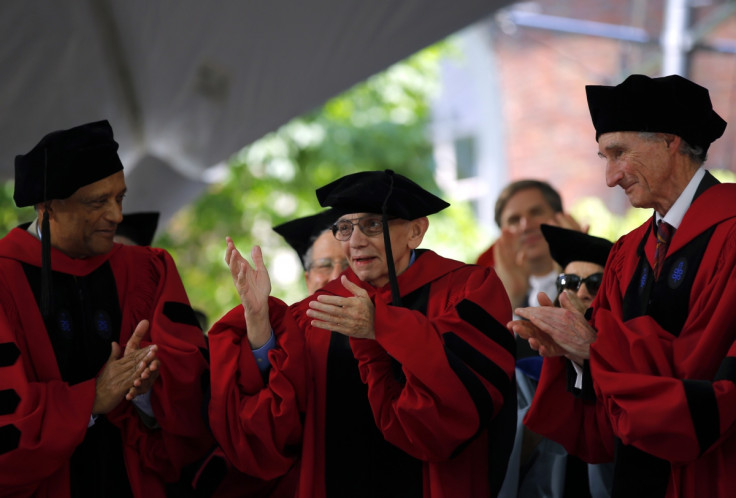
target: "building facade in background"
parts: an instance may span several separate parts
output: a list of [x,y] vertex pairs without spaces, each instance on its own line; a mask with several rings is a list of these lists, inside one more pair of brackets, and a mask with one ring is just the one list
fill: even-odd
[[597,156],[595,133],[588,113],[584,87],[588,84],[616,85],[629,74],[641,73],[653,76],[678,73],[708,88],[716,110],[730,123],[722,139],[711,147],[706,168],[736,171],[736,7],[732,1],[632,0],[617,2],[570,0],[544,0],[515,4],[455,35],[460,54],[447,60],[443,68],[443,92],[435,102],[432,127],[438,182],[457,199],[472,199],[480,222],[494,232],[493,207],[496,197],[506,183],[523,178],[537,178],[549,181],[560,191],[567,209],[588,196],[598,197],[612,213],[623,214],[629,203],[621,190],[605,186],[604,164]]

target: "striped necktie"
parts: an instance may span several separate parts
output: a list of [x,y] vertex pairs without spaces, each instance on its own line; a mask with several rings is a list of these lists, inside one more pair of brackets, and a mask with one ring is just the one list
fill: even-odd
[[654,259],[654,268],[653,268],[655,279],[658,279],[666,256],[668,247],[675,230],[669,223],[659,220],[657,228],[657,242]]

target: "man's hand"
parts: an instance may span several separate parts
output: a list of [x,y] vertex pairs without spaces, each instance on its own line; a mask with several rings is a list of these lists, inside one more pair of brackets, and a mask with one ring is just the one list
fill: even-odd
[[375,308],[366,291],[357,285],[349,281],[347,277],[343,275],[340,280],[344,287],[354,295],[348,298],[326,295],[319,295],[317,300],[310,301],[306,315],[315,319],[310,323],[316,327],[341,333],[348,336],[358,338],[375,339],[374,320]]
[[517,315],[530,321],[513,321],[508,324],[508,328],[520,336],[529,340],[530,347],[538,351],[543,356],[564,356],[579,364],[589,357],[590,344],[595,341],[597,333],[589,324],[581,312],[577,311],[567,295],[563,294],[561,298],[562,308],[553,307],[547,295],[540,293],[540,302],[543,306],[522,308],[515,310]]
[[271,290],[270,277],[263,261],[262,253],[259,246],[254,246],[251,251],[254,267],[240,254],[230,237],[226,237],[227,245],[225,261],[228,265],[235,286],[244,309],[248,338],[252,349],[256,349],[262,346],[270,339],[271,329],[269,316],[268,300]]
[[529,282],[530,272],[525,263],[525,255],[521,248],[520,237],[507,228],[501,230],[500,236],[493,245],[494,269],[502,282],[511,302],[512,308],[520,306],[523,302],[529,288]]
[[[125,397],[129,401],[139,395],[144,394],[152,388],[155,381],[159,376],[160,360],[154,358],[141,373],[141,374],[134,382]],[[148,331],[149,327],[149,320],[142,320],[137,326],[126,346],[123,356],[127,356],[139,350],[141,341]]]
[[150,369],[152,362],[156,361],[157,345],[151,345],[138,350],[133,348],[128,352],[126,347],[126,355],[121,358],[121,350],[118,342],[112,342],[111,347],[111,353],[100,374],[97,378],[96,387],[96,394],[92,415],[107,413],[118,405],[134,385],[146,369]]
[[589,225],[581,225],[569,214],[563,212],[555,213],[554,217],[545,224],[547,224],[567,229],[572,230],[578,231],[583,233],[587,233],[589,229]]

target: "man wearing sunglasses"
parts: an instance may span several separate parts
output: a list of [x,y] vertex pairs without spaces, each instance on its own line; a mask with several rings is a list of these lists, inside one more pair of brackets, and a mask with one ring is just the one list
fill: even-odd
[[508,326],[546,356],[540,384],[525,423],[536,432],[561,442],[568,451],[590,461],[615,461],[612,496],[731,496],[736,482],[736,412],[732,409],[736,404],[736,345],[736,279],[736,186],[720,183],[703,168],[709,146],[723,134],[727,124],[713,109],[708,90],[678,75],[656,78],[633,74],[617,86],[586,86],[589,107],[596,133],[599,155],[605,162],[607,185],[622,187],[633,206],[654,209],[652,219],[620,239],[611,252],[589,322],[562,295],[562,309],[548,307],[519,309],[517,313],[530,321],[514,321]]
[[541,230],[549,246],[551,256],[563,271],[556,278],[557,297],[554,304],[559,307],[559,299],[564,292],[577,310],[584,313],[589,309],[601,286],[605,264],[613,244],[609,240],[589,235],[581,232],[543,224]]
[[[346,176],[316,190],[320,204],[338,211],[332,230],[351,267],[311,297],[288,308],[267,295],[271,285],[258,248],[253,251],[254,270],[229,241],[226,255],[242,304],[210,330],[213,393],[210,410],[213,432],[237,467],[260,478],[273,478],[287,471],[298,458],[300,467],[298,497],[400,497],[495,496],[502,483],[513,440],[516,406],[514,383],[514,338],[503,325],[511,316],[510,304],[499,278],[489,269],[450,260],[419,247],[430,224],[427,216],[446,208],[448,204],[405,177],[390,171],[369,171]],[[274,336],[276,344],[269,354],[268,377],[259,375],[252,351]]]

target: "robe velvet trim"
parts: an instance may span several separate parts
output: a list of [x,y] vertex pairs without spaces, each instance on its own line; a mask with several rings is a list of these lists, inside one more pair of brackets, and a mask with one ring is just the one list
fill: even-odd
[[[430,251],[421,252],[412,266],[398,277],[402,298],[430,284],[426,312],[391,306],[390,286],[378,289],[362,282],[348,269],[344,275],[367,291],[375,306],[376,340],[349,340],[362,380],[367,386],[367,396],[376,428],[390,444],[422,462],[422,496],[429,498],[464,496],[494,496],[504,475],[513,440],[505,441],[502,434],[512,434],[516,423],[506,415],[517,413],[513,385],[514,357],[507,348],[512,336],[493,339],[486,326],[478,328],[458,315],[457,306],[466,300],[480,306],[492,320],[504,325],[512,315],[502,284],[492,270],[442,258]],[[254,442],[261,453],[250,451],[251,444],[228,445],[231,459],[242,471],[268,478],[289,470],[296,459],[292,453],[280,451],[301,432],[300,482],[297,497],[328,497],[325,484],[327,381],[331,333],[311,326],[305,312],[313,296],[291,306],[280,325],[274,326],[278,347],[271,351],[272,368],[266,383],[258,387],[253,356],[243,338],[242,310],[234,311],[227,322],[215,326],[209,334],[213,361],[213,387],[225,383],[210,405],[210,419],[218,441]],[[337,279],[318,292],[347,296],[347,291]],[[488,360],[502,369],[504,379],[489,373]],[[468,353],[464,343],[476,350],[483,358]],[[273,320],[277,303],[272,301],[270,311]],[[462,365],[463,378],[457,374],[457,365]],[[272,448],[277,453],[263,453],[263,448]],[[228,379],[239,377],[240,386]],[[397,375],[397,363],[404,378]],[[225,364],[216,357],[221,354],[225,359]]]
[[694,200],[672,240],[666,261],[675,269],[678,257],[707,232],[711,232],[688,292],[687,312],[679,334],[673,335],[652,317],[643,314],[624,320],[624,295],[640,264],[637,248],[644,240],[644,256],[651,267],[656,243],[651,233],[647,236],[650,221],[623,237],[614,246],[606,266],[602,288],[593,305],[592,323],[598,331],[598,338],[591,348],[590,366],[596,397],[594,401],[574,398],[565,388],[565,360],[553,358],[545,361],[539,388],[525,422],[531,429],[564,445],[568,451],[591,462],[610,461],[614,455],[615,439],[669,463],[670,471],[666,484],[666,496],[730,496],[736,483],[736,473],[724,469],[736,469],[736,440],[733,436],[736,418],[736,390],[733,381],[720,378],[718,372],[733,354],[733,344],[736,338],[736,237],[736,185],[726,184],[711,186]]
[[[163,250],[145,247],[121,246],[116,244],[108,254],[81,260],[72,259],[52,249],[52,271],[83,278],[106,264],[114,277],[121,315],[119,337],[123,349],[135,326],[144,318],[151,322],[144,344],[156,343],[162,367],[150,397],[160,430],[149,430],[143,425],[132,404],[124,400],[105,417],[119,430],[129,479],[134,496],[165,497],[164,482],[176,480],[182,466],[203,456],[213,443],[201,414],[202,395],[201,380],[209,367],[201,352],[206,346],[200,328],[173,322],[164,313],[164,303],[173,302],[189,305],[184,289],[171,257]],[[4,488],[19,496],[69,497],[69,459],[86,434],[95,395],[95,378],[72,385],[63,380],[48,333],[22,265],[40,266],[41,243],[24,230],[16,228],[0,241],[0,344],[13,343],[20,353],[16,362],[0,368],[0,389],[14,389],[21,399],[15,413],[0,416],[0,427],[13,427],[21,433],[16,447],[0,455],[0,479]]]

